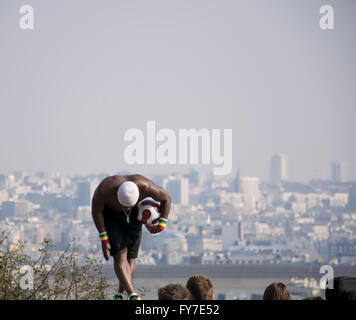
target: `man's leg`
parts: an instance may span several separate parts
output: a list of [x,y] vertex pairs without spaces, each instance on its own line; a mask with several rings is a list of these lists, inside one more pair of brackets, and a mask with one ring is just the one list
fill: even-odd
[[129,257],[128,262],[130,266],[131,274],[131,279],[133,279],[134,274],[136,266],[136,259],[134,258],[130,258]]
[[114,266],[115,272],[118,278],[120,283],[120,287],[119,289],[122,294],[125,290],[129,295],[134,292],[134,289],[132,283],[131,268],[129,262],[127,258],[127,250],[126,248],[121,252],[117,253],[114,257]]
[[[135,270],[136,264],[136,259],[134,258],[129,258],[128,261],[128,263],[130,267],[131,283],[132,281]],[[120,281],[119,290],[119,292],[123,294],[126,292],[125,288],[124,287]]]
[[[129,270],[130,277],[130,281],[132,288],[134,291],[134,287],[132,281],[136,266],[136,258],[139,250],[142,234],[142,225],[139,225],[140,230],[135,230],[138,232],[136,236],[129,239],[133,241],[134,242],[131,242],[127,248],[126,255],[127,263]],[[126,290],[129,295],[132,294],[126,289],[125,284],[121,281],[120,280],[119,292],[124,293]]]

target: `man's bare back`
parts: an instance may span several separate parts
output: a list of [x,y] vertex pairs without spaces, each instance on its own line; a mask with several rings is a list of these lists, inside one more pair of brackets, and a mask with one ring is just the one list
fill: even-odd
[[[141,175],[116,175],[110,176],[104,179],[98,186],[94,194],[93,203],[97,206],[107,205],[112,209],[119,212],[125,209],[119,202],[117,198],[117,190],[121,184],[127,181],[131,181],[135,183],[139,189],[139,197],[138,202],[140,202],[147,197],[151,197],[156,200],[160,202],[169,201],[170,203],[170,198],[167,192],[162,188],[157,185],[152,181]],[[167,219],[169,212],[169,210],[166,215],[162,208],[162,217]]]

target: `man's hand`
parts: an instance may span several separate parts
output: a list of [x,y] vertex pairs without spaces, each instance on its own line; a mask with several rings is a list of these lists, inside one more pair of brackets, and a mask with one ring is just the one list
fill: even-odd
[[158,233],[162,231],[158,226],[152,225],[145,225],[145,226],[149,231],[152,234]]
[[109,251],[111,248],[110,243],[107,241],[102,241],[102,249],[104,257],[107,260],[109,260]]

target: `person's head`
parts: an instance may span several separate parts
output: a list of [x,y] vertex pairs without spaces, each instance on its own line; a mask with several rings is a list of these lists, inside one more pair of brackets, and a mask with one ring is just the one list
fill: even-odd
[[120,185],[117,191],[117,197],[120,204],[125,208],[131,208],[136,205],[137,202],[139,198],[139,190],[137,186],[134,182],[130,181],[126,181]]
[[183,285],[179,284],[169,284],[165,286],[158,289],[158,300],[187,300],[189,297],[189,292]]
[[201,274],[196,274],[189,278],[186,284],[186,288],[189,290],[190,294],[190,298],[193,300],[214,300],[213,284],[209,277],[205,275]]
[[279,282],[275,282],[271,284],[265,289],[263,296],[263,300],[291,300],[291,296],[287,287],[283,283]]

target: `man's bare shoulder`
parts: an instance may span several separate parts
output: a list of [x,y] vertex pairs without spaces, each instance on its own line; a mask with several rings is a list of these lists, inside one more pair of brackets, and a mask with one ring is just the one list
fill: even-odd
[[131,175],[114,175],[104,178],[98,186],[98,189],[105,194],[107,191],[113,189],[111,188],[116,188],[126,181],[131,181],[135,183],[139,186],[140,190],[148,190],[153,187],[157,186],[153,181],[144,176],[140,174],[133,174]]
[[100,182],[96,189],[95,193],[99,195],[104,195],[109,192],[110,192],[111,189],[116,187],[123,182],[122,176],[114,175],[113,175],[105,178]]
[[109,187],[116,186],[120,184],[126,180],[125,176],[119,175],[112,175],[105,178],[100,182],[99,186],[100,186],[103,188]]
[[149,179],[144,176],[140,174],[134,174],[126,176],[128,179],[135,182],[136,181],[141,182],[150,181]]
[[140,189],[145,188],[146,188],[153,182],[144,176],[139,174],[135,174],[127,176],[127,179],[137,184],[137,187],[138,185]]

